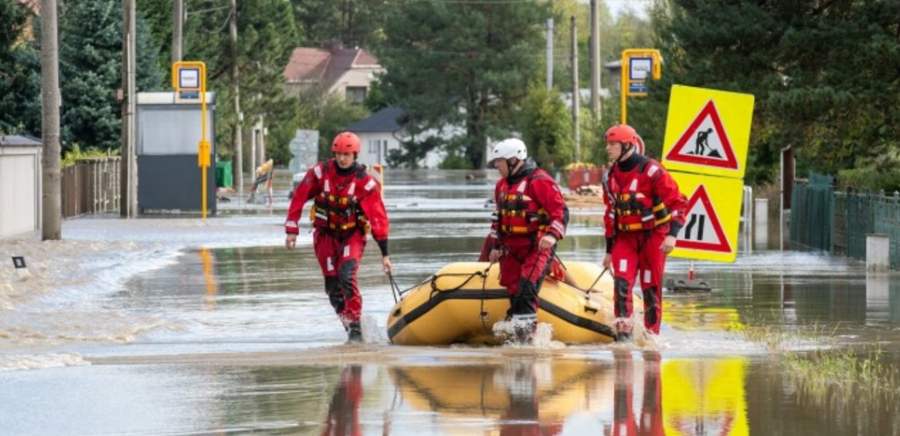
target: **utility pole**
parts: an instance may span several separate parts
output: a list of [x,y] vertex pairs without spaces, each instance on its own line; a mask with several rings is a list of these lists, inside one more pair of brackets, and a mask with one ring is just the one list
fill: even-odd
[[554,60],[553,56],[554,46],[554,21],[552,17],[547,20],[547,32],[546,36],[547,42],[547,48],[546,53],[547,57],[546,86],[548,91],[552,90],[553,84],[553,76]]
[[599,0],[591,0],[590,6],[591,8],[591,72],[591,108],[594,124],[599,123],[602,117],[600,110],[600,98],[599,94],[600,90],[600,54],[599,45],[600,41],[599,30]]
[[173,0],[173,28],[172,51],[172,62],[173,64],[182,60],[183,34],[183,23],[184,17],[183,0]]
[[135,138],[135,121],[136,87],[135,76],[136,72],[135,63],[136,50],[135,31],[135,18],[136,14],[135,5],[135,0],[123,0],[123,56],[122,79],[123,92],[122,109],[122,159],[120,177],[120,217],[135,218],[137,209],[136,187]]
[[574,162],[580,162],[580,146],[579,123],[580,94],[579,89],[578,64],[578,56],[577,37],[576,20],[575,16],[571,16],[570,20],[571,26],[571,63],[573,88],[572,95],[572,113],[573,127],[574,149]]
[[230,28],[232,59],[232,82],[234,98],[234,108],[236,119],[236,124],[233,138],[235,163],[233,170],[237,184],[237,189],[239,196],[243,193],[242,142],[242,127],[243,115],[240,108],[240,98],[239,75],[237,38],[237,0],[230,0],[231,9],[230,20]]
[[41,48],[40,59],[41,63],[42,143],[42,240],[58,240],[62,239],[61,230],[60,142],[60,112],[61,98],[59,88],[58,25],[57,0],[41,0]]

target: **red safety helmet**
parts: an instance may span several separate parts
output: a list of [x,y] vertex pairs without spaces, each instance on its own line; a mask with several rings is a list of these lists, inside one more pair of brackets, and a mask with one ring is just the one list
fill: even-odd
[[644,154],[644,144],[642,139],[633,127],[626,125],[615,125],[608,129],[605,135],[606,142],[619,142],[623,144],[622,154],[624,155],[630,148],[630,146],[634,146],[637,154]]
[[332,151],[336,153],[359,153],[360,149],[360,140],[358,136],[351,132],[342,132],[337,135],[334,140],[332,146]]

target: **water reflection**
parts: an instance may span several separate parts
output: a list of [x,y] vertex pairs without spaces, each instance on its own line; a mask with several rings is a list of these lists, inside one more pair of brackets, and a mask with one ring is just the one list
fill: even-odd
[[664,427],[666,435],[748,435],[747,410],[744,385],[745,381],[744,369],[746,364],[743,359],[728,359],[724,360],[679,360],[667,361],[663,364],[661,375],[666,394],[662,398],[662,407],[665,411]]
[[604,369],[597,371],[598,365],[578,360],[551,361],[518,358],[502,364],[478,365],[468,364],[398,367],[391,368],[390,373],[405,402],[413,409],[436,412],[441,428],[448,429],[483,419],[483,425],[504,435],[559,434],[567,417],[575,412],[588,411],[608,401],[601,392],[611,387],[610,372]]
[[633,403],[635,394],[635,365],[630,353],[616,353],[615,366],[616,376],[614,394],[614,419],[610,429],[605,432],[616,436],[640,436],[663,435],[662,412],[661,400],[662,390],[660,375],[660,358],[658,353],[647,353],[643,367],[643,391],[641,399],[640,420],[635,419]]
[[[339,379],[334,383],[326,416],[322,418],[321,435],[350,435],[371,434],[377,427],[382,434],[483,434],[520,435],[597,434],[621,436],[682,435],[748,435],[748,429],[744,382],[744,359],[686,360],[663,360],[659,353],[616,350],[612,360],[564,359],[514,355],[498,361],[476,362],[439,362],[378,367],[390,375],[390,384],[363,382],[363,364],[349,364],[342,367]],[[381,400],[361,401],[367,393]],[[371,419],[378,416],[384,419],[380,426]],[[361,415],[367,417],[366,427],[360,425]]]
[[356,436],[361,434],[359,419],[359,406],[363,394],[362,375],[362,365],[348,365],[343,368],[329,406],[325,427],[321,434],[323,436]]

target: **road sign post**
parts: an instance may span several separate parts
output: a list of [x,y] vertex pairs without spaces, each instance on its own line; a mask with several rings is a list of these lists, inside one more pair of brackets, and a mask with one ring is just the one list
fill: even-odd
[[627,49],[622,52],[621,65],[621,124],[627,124],[627,97],[646,97],[648,92],[647,87],[647,80],[651,79],[658,80],[661,76],[661,56],[658,50],[654,49]]
[[174,63],[172,67],[172,85],[175,90],[176,102],[190,102],[199,100],[201,107],[201,139],[198,144],[198,165],[201,169],[202,189],[201,213],[203,218],[207,218],[207,174],[210,163],[211,145],[207,135],[206,85],[206,70],[204,62],[194,61],[180,61]]

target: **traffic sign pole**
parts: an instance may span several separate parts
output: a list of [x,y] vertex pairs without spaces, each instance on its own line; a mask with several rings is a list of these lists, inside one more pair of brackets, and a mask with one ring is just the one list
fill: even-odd
[[207,175],[210,164],[211,145],[207,135],[206,69],[205,63],[197,61],[181,61],[173,63],[172,70],[172,84],[176,94],[176,101],[192,100],[195,94],[199,99],[201,106],[201,139],[198,145],[198,165],[201,169],[201,208],[202,218],[207,218],[207,199],[208,179]]

